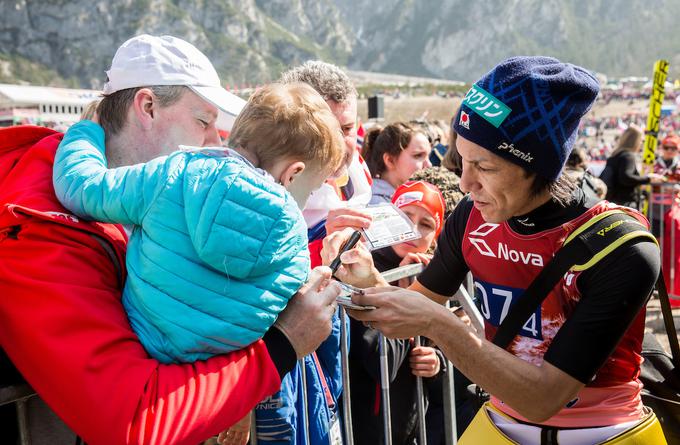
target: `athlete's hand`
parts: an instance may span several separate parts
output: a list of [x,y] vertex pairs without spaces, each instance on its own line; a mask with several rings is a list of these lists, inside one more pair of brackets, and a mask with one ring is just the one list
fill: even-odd
[[417,292],[397,287],[388,286],[365,289],[363,294],[352,294],[352,301],[356,304],[362,305],[375,306],[376,309],[363,311],[353,310],[348,311],[352,317],[367,324],[369,323],[372,328],[380,330],[383,334],[390,338],[408,338],[422,335],[432,338],[429,334],[436,315],[442,311],[448,312],[448,309]]

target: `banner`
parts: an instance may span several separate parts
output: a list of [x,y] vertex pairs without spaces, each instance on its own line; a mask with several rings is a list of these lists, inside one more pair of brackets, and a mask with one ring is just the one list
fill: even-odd
[[[650,97],[650,103],[645,135],[643,154],[643,173],[648,174],[652,172],[656,156],[656,150],[658,143],[658,136],[663,103],[665,92],[665,84],[669,67],[668,61],[664,60],[657,60],[654,65],[653,85]],[[651,186],[645,187],[647,196],[641,206],[641,211],[648,216],[649,202],[649,196],[651,192]]]
[[662,108],[665,92],[664,88],[669,68],[669,63],[665,60],[656,60],[654,67],[653,87],[650,97],[650,105],[646,128],[643,155],[643,162],[650,171],[655,162],[657,142]]

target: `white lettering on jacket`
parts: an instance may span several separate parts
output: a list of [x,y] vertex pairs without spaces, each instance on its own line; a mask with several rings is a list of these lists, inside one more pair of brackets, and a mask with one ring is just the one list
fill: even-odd
[[544,267],[544,262],[542,256],[536,253],[530,252],[525,252],[509,248],[508,245],[501,242],[498,243],[496,252],[492,249],[484,238],[497,228],[500,224],[488,223],[484,223],[469,234],[469,241],[481,255],[529,265],[540,267]]
[[543,267],[544,265],[543,260],[541,256],[535,253],[529,252],[524,252],[516,250],[510,249],[507,245],[503,243],[498,243],[498,252],[497,257],[502,259],[509,260],[516,263],[522,263],[528,265],[530,264],[539,267]]

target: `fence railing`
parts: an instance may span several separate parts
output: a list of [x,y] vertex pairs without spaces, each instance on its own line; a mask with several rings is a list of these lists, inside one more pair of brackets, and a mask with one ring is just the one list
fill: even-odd
[[[349,339],[346,333],[347,314],[342,306],[340,310],[341,332],[341,361],[343,381],[343,413],[345,440],[345,444],[353,445],[353,438],[351,404],[351,389],[349,379]],[[387,352],[386,338],[379,333],[380,380],[383,432],[385,445],[392,445],[392,418],[390,404],[390,373]],[[444,432],[446,444],[457,444],[457,439],[456,411],[453,364],[448,361],[443,377]],[[484,319],[470,296],[474,289],[472,281],[468,280],[466,286],[461,286],[451,301],[458,301],[469,316],[475,329],[483,333]],[[425,394],[421,377],[416,377],[417,409],[419,445],[426,445],[426,423]],[[386,271],[382,275],[387,282],[393,282],[403,278],[412,278],[418,275],[423,269],[423,264],[413,264]],[[252,428],[251,443],[257,444],[255,421]],[[302,396],[304,400],[303,406],[307,406],[307,388],[303,383]],[[414,340],[416,346],[420,345],[421,339],[417,336]],[[309,444],[309,438],[307,430],[305,438]]]
[[680,252],[676,247],[678,240],[678,224],[680,224],[680,184],[673,182],[656,184],[651,187],[651,194],[647,197],[648,207],[647,216],[650,222],[652,232],[658,239],[662,257],[662,265],[666,279],[669,296],[676,299],[680,299],[680,280],[676,280],[678,270],[678,256]]
[[[652,231],[659,241],[670,297],[680,300],[680,286],[676,286],[679,250],[676,246],[678,227],[680,216],[680,183],[666,183],[652,186],[652,194],[648,198],[648,216]],[[341,324],[341,352],[343,391],[343,412],[345,445],[353,445],[351,402],[351,390],[349,378],[349,340],[346,330],[347,314],[342,306],[340,310]],[[30,445],[30,438],[28,429],[27,400],[37,394],[28,385],[24,384],[0,388],[0,406],[12,403],[16,404],[20,445]],[[453,365],[448,361],[443,378],[444,431],[447,444],[457,444],[456,420],[456,413]],[[380,333],[380,374],[383,411],[383,428],[386,445],[391,444],[391,416],[389,400],[389,365],[386,352],[386,339]],[[466,283],[460,287],[452,299],[460,304],[469,316],[472,324],[479,333],[484,331],[484,319],[471,297],[474,293],[474,285],[469,276]],[[419,445],[426,445],[425,398],[422,379],[417,376],[417,410],[419,430]],[[382,274],[383,278],[389,282],[417,276],[423,269],[423,264],[412,264],[387,271]],[[304,434],[309,444],[309,424],[307,404],[307,390],[304,361],[300,360],[303,382]],[[253,416],[250,444],[257,445],[256,423]],[[678,212],[676,217],[668,217],[671,211]],[[420,344],[419,336],[415,341],[416,345]]]
[[[347,333],[347,314],[342,306],[340,310],[341,324],[341,357],[343,388],[343,412],[345,445],[353,445],[351,402],[351,390],[349,378],[349,337]],[[30,445],[30,437],[28,427],[27,400],[36,395],[30,386],[24,384],[0,388],[0,406],[12,403],[16,404],[20,441],[20,445]],[[456,408],[455,402],[453,365],[448,361],[443,377],[444,431],[447,444],[457,444]],[[383,429],[386,439],[384,443],[388,445],[392,443],[390,399],[389,394],[389,366],[385,337],[380,333],[380,380],[383,409]],[[470,297],[471,285],[466,289],[462,285],[452,300],[457,300],[471,318],[473,326],[481,333],[483,329],[483,317]],[[417,411],[419,430],[419,445],[426,445],[425,397],[422,378],[417,377]],[[423,264],[414,264],[391,270],[382,274],[384,278],[390,282],[405,278],[416,277],[423,269]],[[303,386],[302,390],[303,400],[304,436],[309,444],[309,419],[308,400],[304,359],[298,361],[302,371]],[[254,445],[258,444],[255,418],[252,416],[250,444]],[[415,344],[420,346],[420,338],[416,337]]]
[[14,403],[16,407],[17,413],[18,426],[20,445],[30,445],[30,438],[28,426],[27,401],[36,394],[32,388],[26,384],[19,384],[5,387],[0,387],[0,406]]

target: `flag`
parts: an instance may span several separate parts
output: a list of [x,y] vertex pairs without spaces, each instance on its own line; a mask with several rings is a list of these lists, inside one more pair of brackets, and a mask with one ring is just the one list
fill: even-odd
[[363,126],[360,120],[358,121],[357,136],[357,146],[356,144],[357,149],[360,153],[362,152],[365,134],[365,131]]

